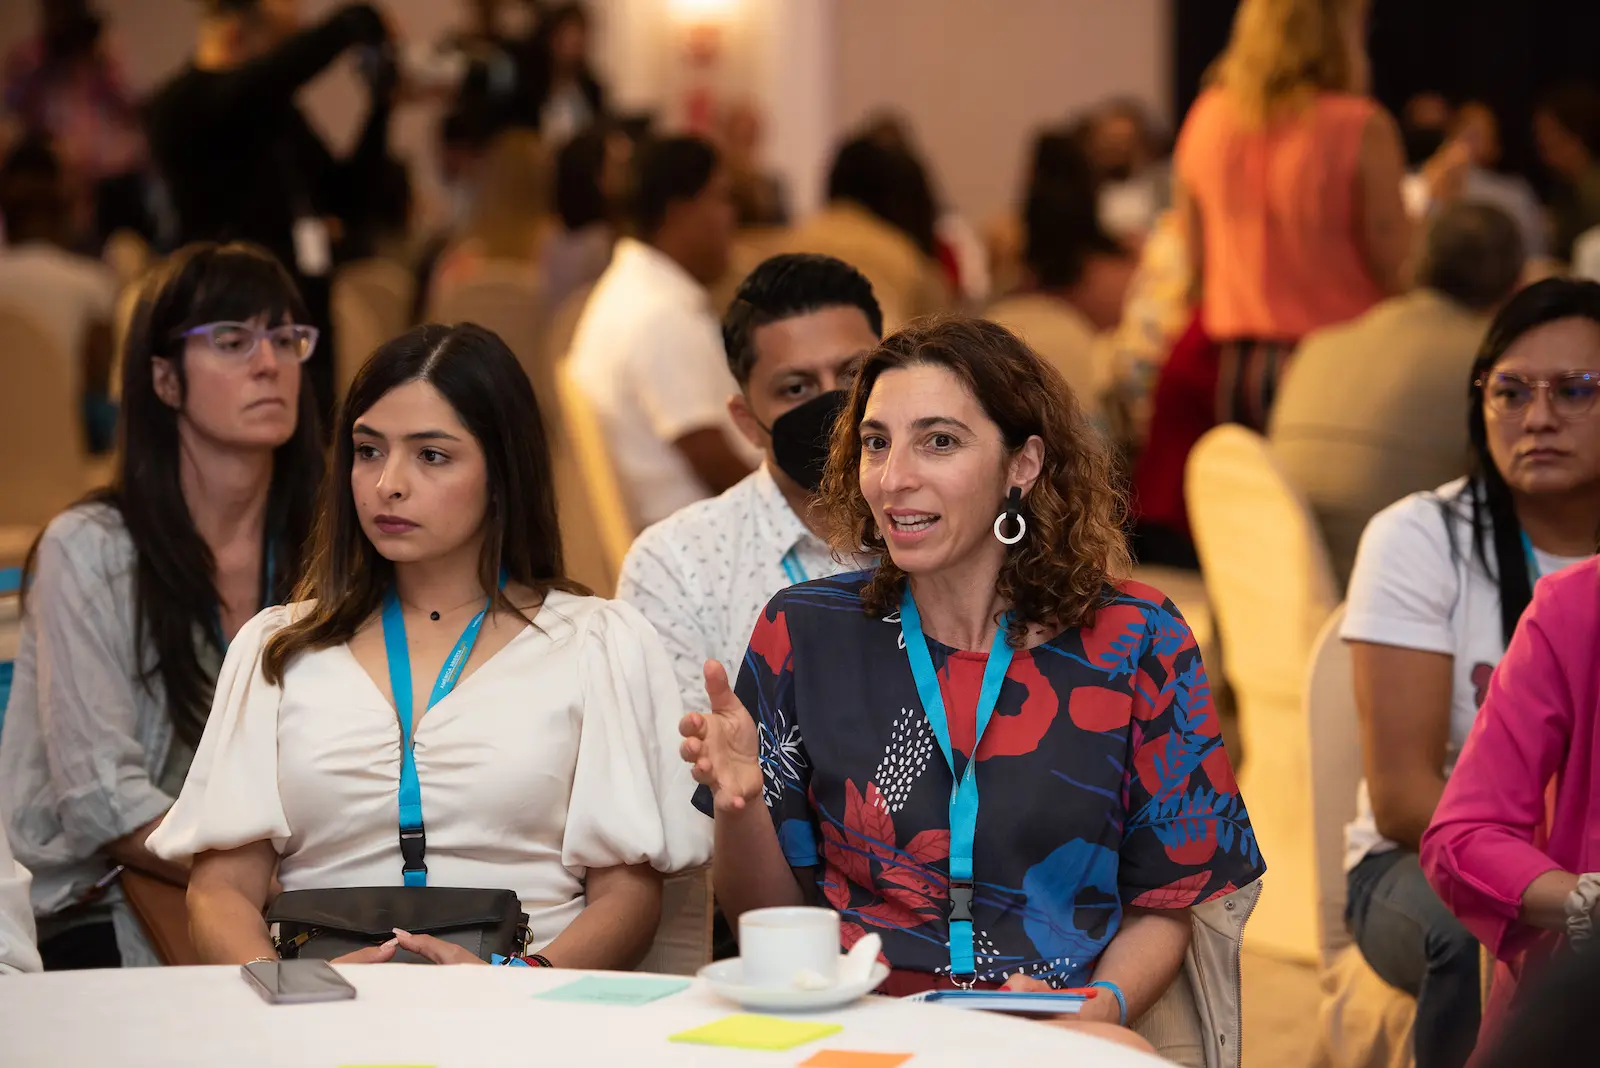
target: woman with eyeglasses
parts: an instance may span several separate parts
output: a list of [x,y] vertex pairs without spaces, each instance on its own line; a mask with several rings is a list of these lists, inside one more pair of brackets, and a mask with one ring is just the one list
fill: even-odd
[[1469,477],[1401,501],[1375,516],[1363,535],[1351,581],[1342,637],[1351,644],[1366,777],[1359,791],[1357,819],[1347,828],[1348,925],[1369,964],[1384,980],[1418,998],[1414,1038],[1417,1068],[1464,1064],[1473,1051],[1480,1017],[1479,931],[1465,925],[1427,884],[1417,852],[1500,661],[1540,579],[1592,555],[1600,529],[1600,284],[1556,278],[1528,288],[1511,300],[1493,321],[1471,370],[1468,426],[1473,458]]
[[115,880],[125,867],[182,886],[188,872],[151,854],[145,842],[180,791],[211,707],[217,674],[231,638],[264,606],[281,602],[297,580],[297,562],[308,535],[322,463],[311,388],[301,370],[318,342],[295,284],[277,260],[255,246],[199,244],[182,248],[146,281],[133,316],[123,360],[123,405],[113,482],[54,519],[34,547],[25,568],[23,634],[0,750],[0,804],[17,858],[34,872],[32,895],[46,968],[58,969],[159,963]]

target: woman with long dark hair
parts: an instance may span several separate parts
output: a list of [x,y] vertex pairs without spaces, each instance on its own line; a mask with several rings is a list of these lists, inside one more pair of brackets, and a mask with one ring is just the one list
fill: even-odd
[[1489,678],[1511,640],[1539,579],[1593,554],[1600,527],[1600,284],[1555,278],[1530,287],[1511,300],[1494,320],[1471,370],[1468,427],[1473,459],[1468,478],[1404,499],[1374,517],[1363,535],[1350,585],[1343,637],[1351,643],[1366,775],[1359,797],[1357,818],[1347,830],[1348,923],[1368,962],[1387,982],[1419,998],[1414,1033],[1418,1068],[1464,1064],[1473,1049],[1480,1016],[1479,944],[1424,879],[1417,851],[1488,689]]
[[[650,625],[632,607],[591,597],[564,577],[549,452],[533,388],[511,352],[495,334],[467,324],[418,327],[381,347],[357,375],[343,405],[306,575],[291,604],[258,614],[228,652],[210,721],[182,795],[151,843],[168,862],[191,862],[190,926],[199,954],[210,963],[237,963],[275,956],[262,911],[275,870],[285,891],[422,885],[511,890],[520,899],[540,964],[615,969],[635,966],[652,940],[660,909],[660,875],[705,861],[710,837],[688,805],[689,777],[673,758],[672,727],[679,704],[671,663]],[[358,950],[346,960],[382,961],[401,948],[439,963],[477,959],[458,946],[408,934],[402,942]]]
[[92,967],[156,962],[114,884],[116,865],[184,884],[188,873],[152,855],[145,841],[179,791],[210,711],[217,672],[228,644],[251,617],[290,592],[309,527],[321,468],[314,400],[301,366],[315,350],[317,334],[291,278],[271,255],[253,246],[198,244],[180,250],[145,282],[124,349],[121,422],[115,474],[110,486],[54,519],[34,548],[25,569],[24,630],[0,753],[8,834],[21,862],[35,872],[33,895],[47,968]]
[[558,146],[606,116],[605,94],[589,63],[590,22],[586,8],[579,1],[556,4],[542,15],[526,46],[522,72],[527,84],[519,89],[522,110],[521,121],[536,130],[549,146]]

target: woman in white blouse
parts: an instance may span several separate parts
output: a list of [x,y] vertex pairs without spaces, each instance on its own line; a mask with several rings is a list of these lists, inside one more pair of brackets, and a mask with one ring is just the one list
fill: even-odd
[[[230,964],[274,955],[263,913],[275,873],[285,891],[402,884],[397,817],[404,739],[391,676],[416,712],[410,735],[426,833],[427,885],[515,890],[528,916],[534,949],[555,966],[616,969],[634,966],[652,941],[660,910],[660,874],[704,863],[711,843],[703,821],[688,805],[692,787],[673,759],[678,702],[672,669],[653,629],[629,606],[582,595],[564,578],[546,439],[531,385],[505,344],[481,327],[419,327],[380,348],[357,375],[339,416],[334,456],[306,574],[293,604],[263,611],[235,639],[218,681],[216,703],[180,798],[150,842],[163,858],[193,863],[189,894],[191,933],[204,960]],[[398,944],[440,963],[477,960],[466,951],[425,936],[402,935]],[[403,631],[411,678],[386,656],[385,629]],[[389,960],[393,941],[342,958],[362,963]]]

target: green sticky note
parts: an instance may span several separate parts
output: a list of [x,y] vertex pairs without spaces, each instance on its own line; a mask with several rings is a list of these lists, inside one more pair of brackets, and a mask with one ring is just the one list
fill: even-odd
[[843,1031],[842,1025],[803,1022],[763,1015],[741,1014],[727,1017],[710,1024],[670,1036],[668,1041],[756,1050],[787,1050]]
[[687,979],[622,978],[599,976],[587,976],[552,990],[535,995],[538,999],[556,1001],[622,1006],[640,1006],[679,993],[691,984]]

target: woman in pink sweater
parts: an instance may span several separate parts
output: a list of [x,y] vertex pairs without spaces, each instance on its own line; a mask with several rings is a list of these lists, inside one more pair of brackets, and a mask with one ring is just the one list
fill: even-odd
[[1600,560],[1591,559],[1544,578],[1495,673],[1473,728],[1421,844],[1421,863],[1429,881],[1449,908],[1500,960],[1481,1034],[1489,1037],[1514,999],[1524,974],[1564,947],[1565,940],[1588,938],[1600,904],[1600,725],[1600,659],[1594,651],[1600,631]]

